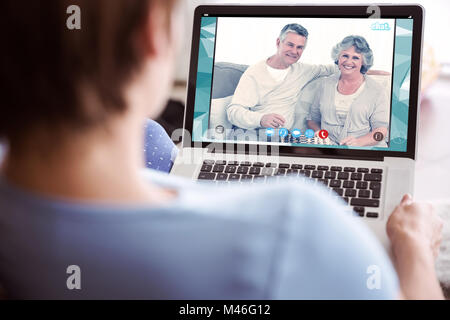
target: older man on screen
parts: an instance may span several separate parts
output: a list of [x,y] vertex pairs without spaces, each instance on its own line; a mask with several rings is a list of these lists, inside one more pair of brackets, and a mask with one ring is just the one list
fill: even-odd
[[277,53],[267,59],[249,67],[242,76],[230,104],[227,109],[227,115],[230,122],[236,126],[245,129],[270,128],[278,128],[282,127],[290,129],[294,125],[295,106],[299,98],[300,93],[303,87],[313,80],[323,76],[329,76],[339,71],[335,65],[309,65],[298,62],[307,44],[308,32],[304,27],[298,24],[288,24],[282,30],[276,41]]

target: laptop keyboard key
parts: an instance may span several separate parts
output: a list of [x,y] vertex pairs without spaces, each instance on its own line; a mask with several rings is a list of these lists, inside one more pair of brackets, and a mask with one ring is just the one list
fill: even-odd
[[381,183],[377,182],[371,182],[370,185],[370,189],[372,190],[376,190],[376,189],[380,190],[381,188]]
[[357,193],[358,192],[354,189],[346,189],[345,194],[346,197],[356,197]]
[[225,167],[224,165],[215,165],[213,168],[213,172],[220,173],[222,173],[224,171]]
[[369,207],[378,208],[380,205],[380,201],[378,200],[369,199],[353,198],[350,203],[353,206],[358,206]]
[[249,171],[249,174],[254,175],[259,175],[261,171],[261,168],[259,167],[251,167]]
[[224,173],[219,173],[218,175],[217,173],[216,180],[221,181],[226,181],[228,178],[228,174]]
[[198,177],[198,180],[214,180],[216,176],[216,174],[214,173],[205,172],[201,172]]
[[361,198],[369,198],[370,196],[370,190],[359,190],[358,197]]
[[291,170],[292,169],[300,170],[303,169],[303,166],[298,164],[292,164],[291,166]]
[[203,165],[202,166],[200,170],[202,172],[211,172],[212,168],[212,165],[205,164]]
[[330,179],[336,179],[336,174],[337,176],[336,172],[332,171],[327,171],[325,174],[325,178]]
[[351,176],[351,180],[362,180],[363,176],[362,173],[352,173]]
[[339,195],[339,196],[343,196],[344,194],[344,190],[339,188],[333,188],[333,191]]
[[306,170],[315,170],[316,168],[316,166],[314,165],[305,165],[304,168]]
[[381,169],[372,169],[371,172],[373,174],[379,174],[383,173],[383,170]]
[[215,163],[215,161],[213,160],[205,160],[204,159],[203,164],[210,165],[216,164]]
[[240,175],[238,174],[230,174],[228,180],[229,181],[239,181],[240,179]]
[[218,165],[226,165],[227,162],[224,160],[217,160],[215,164]]
[[347,180],[349,177],[349,173],[345,172],[339,172],[338,177],[339,180]]
[[252,165],[251,162],[245,161],[244,161],[240,163],[240,166],[243,166],[248,167]]
[[331,180],[330,183],[330,187],[335,188],[340,188],[341,186],[341,180]]
[[237,161],[229,161],[228,164],[230,166],[238,166],[239,164],[239,162]]
[[368,182],[362,181],[358,181],[356,184],[356,188],[359,189],[367,189],[368,185]]
[[317,178],[322,179],[323,177],[323,171],[314,171],[313,170],[312,175],[311,177],[313,178]]
[[345,181],[343,182],[343,186],[344,188],[348,188],[350,189],[354,188],[355,184],[355,182],[353,181]]
[[368,212],[366,216],[366,217],[371,218],[378,218],[379,214],[375,212]]
[[348,172],[353,173],[356,171],[356,168],[352,167],[345,167],[344,170],[344,172]]
[[298,172],[306,177],[311,177],[311,171],[309,170],[300,170],[300,172]]
[[284,169],[289,169],[290,167],[290,165],[289,164],[281,163],[280,163],[278,167]]
[[247,167],[238,167],[237,172],[239,174],[247,174],[249,170],[249,168]]
[[332,166],[331,169],[331,171],[342,171],[342,167],[334,166]]
[[248,175],[242,175],[241,177],[241,181],[248,181],[246,182],[252,181],[253,177],[254,176]]
[[382,181],[382,175],[380,174],[365,174],[364,179],[366,181],[373,181],[377,182]]
[[363,217],[364,217],[365,209],[364,207],[354,207],[353,209],[356,213],[358,216]]
[[225,173],[236,173],[237,168],[236,166],[232,166],[228,165],[230,166],[226,166],[225,171]]
[[253,167],[256,167],[261,168],[265,166],[264,163],[260,162],[255,162],[254,164],[253,162]]
[[379,189],[376,189],[372,190],[372,198],[375,199],[380,199],[381,195],[381,190]]
[[329,169],[329,167],[327,166],[318,166],[317,170],[322,171],[328,171]]

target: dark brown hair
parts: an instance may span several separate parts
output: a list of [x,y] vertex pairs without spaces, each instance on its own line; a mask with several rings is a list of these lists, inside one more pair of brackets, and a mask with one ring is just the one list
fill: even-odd
[[[136,43],[136,38],[147,21],[149,11],[155,5],[160,5],[167,13],[168,28],[175,0],[26,0],[2,0],[2,33],[6,33],[1,40],[4,44],[0,61],[1,79],[0,136],[6,138],[12,144],[17,140],[27,138],[32,129],[43,129],[57,133],[58,128],[71,128],[80,129],[105,120],[110,114],[123,112],[126,108],[123,90],[135,72],[142,66],[143,56]],[[81,10],[81,30],[69,30],[66,25],[67,18],[71,15],[66,13],[67,7],[73,4],[78,5]],[[97,103],[86,103],[86,98],[90,98]]]

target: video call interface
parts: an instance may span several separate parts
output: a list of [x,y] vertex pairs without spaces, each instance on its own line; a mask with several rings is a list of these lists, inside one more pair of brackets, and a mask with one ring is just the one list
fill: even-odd
[[395,53],[396,19],[322,18],[292,18],[218,17],[214,29],[213,66],[207,136],[208,141],[257,143],[293,146],[316,146],[344,148],[366,148],[389,149],[391,128],[393,78]]

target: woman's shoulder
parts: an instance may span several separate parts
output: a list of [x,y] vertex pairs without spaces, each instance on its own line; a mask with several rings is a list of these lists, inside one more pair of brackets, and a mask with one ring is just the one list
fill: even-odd
[[337,84],[339,80],[340,74],[336,73],[337,74],[332,74],[332,75],[319,78],[317,81],[323,85],[333,85]]
[[311,82],[308,86],[317,88],[318,89],[326,90],[327,89],[332,88],[334,89],[339,80],[339,76],[338,74],[334,74],[329,76],[323,77],[321,77]]
[[[383,86],[381,85],[382,84],[373,78],[375,77],[381,77],[379,76],[371,76],[366,75],[365,78],[366,88],[371,90],[378,91],[383,89]],[[386,76],[381,76],[384,77]]]

